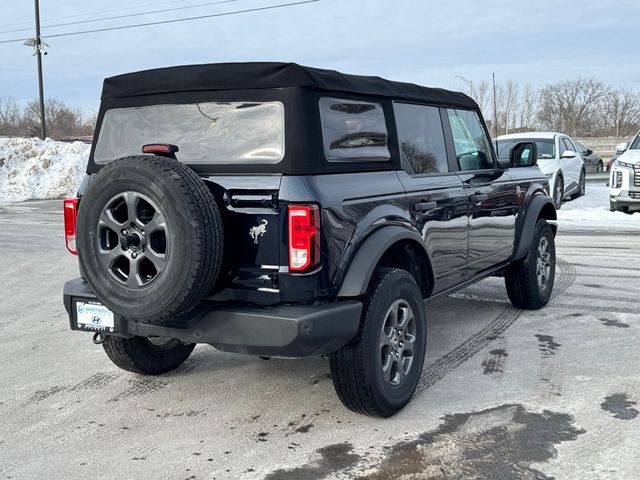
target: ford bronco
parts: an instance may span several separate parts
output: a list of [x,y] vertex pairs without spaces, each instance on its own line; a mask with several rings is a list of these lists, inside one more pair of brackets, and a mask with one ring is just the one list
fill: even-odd
[[349,75],[286,63],[241,63],[169,67],[106,78],[87,173],[76,197],[64,201],[65,234],[68,249],[79,257],[80,277],[64,284],[64,302],[72,329],[91,332],[117,367],[140,374],[157,375],[177,368],[200,342],[224,351],[269,357],[329,356],[332,381],[342,404],[355,411],[386,418],[410,402],[425,363],[428,301],[490,276],[503,276],[509,298],[518,308],[539,309],[548,302],[554,285],[556,214],[546,178],[536,166],[536,144],[529,141],[513,145],[506,161],[497,159],[478,105],[464,94],[373,77]]

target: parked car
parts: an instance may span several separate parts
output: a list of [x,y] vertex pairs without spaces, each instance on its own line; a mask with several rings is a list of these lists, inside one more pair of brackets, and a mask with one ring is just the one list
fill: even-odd
[[628,147],[631,142],[622,142],[617,145],[616,145],[614,154],[606,164],[606,168],[605,171],[610,171],[612,166],[617,158],[623,153],[627,150]]
[[511,148],[519,142],[535,142],[537,146],[537,165],[549,180],[552,195],[557,209],[561,207],[563,201],[577,198],[585,194],[586,182],[586,176],[584,163],[572,139],[563,133],[553,132],[529,132],[498,136],[496,141],[498,157],[503,160],[507,159]]
[[587,148],[584,144],[579,141],[574,140],[573,144],[577,147],[577,151],[580,155],[584,163],[585,169],[594,171],[595,172],[603,172],[604,166],[602,158],[591,149]]
[[618,211],[629,212],[630,207],[640,207],[640,131],[639,131],[624,152],[619,155],[611,168],[609,184],[610,188],[610,211]]
[[86,176],[76,197],[63,202],[67,248],[79,258],[81,276],[64,285],[64,303],[72,330],[91,332],[118,368],[151,376],[171,371],[187,359],[198,342],[221,350],[259,356],[300,357],[329,354],[332,380],[340,400],[353,411],[385,417],[395,413],[410,401],[420,378],[426,354],[426,300],[442,296],[491,275],[504,276],[508,296],[517,308],[539,309],[548,303],[554,285],[556,213],[546,178],[535,165],[536,143],[514,141],[506,168],[499,166],[478,104],[462,93],[281,63],[250,63],[185,66],[132,73],[106,79]]

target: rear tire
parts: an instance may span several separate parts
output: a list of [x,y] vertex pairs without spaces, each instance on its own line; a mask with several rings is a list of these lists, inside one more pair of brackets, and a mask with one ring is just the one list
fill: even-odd
[[579,181],[579,188],[577,193],[572,196],[572,199],[576,199],[581,197],[585,195],[586,191],[586,174],[584,170],[581,173]]
[[539,309],[547,304],[551,296],[555,277],[556,254],[554,237],[552,227],[542,218],[537,223],[534,229],[533,237],[527,253],[524,259],[512,263],[505,272],[505,284],[509,298],[515,307],[523,309]]
[[182,364],[190,355],[195,347],[195,343],[186,345],[176,340],[168,339],[162,342],[156,339],[149,339],[145,337],[137,337],[125,338],[113,336],[108,336],[102,344],[105,351],[110,360],[120,368],[127,371],[144,375],[159,375],[173,370]]
[[556,211],[560,209],[562,205],[564,194],[564,184],[562,176],[557,176],[554,186],[554,200]]
[[603,162],[599,161],[596,166],[596,172],[598,173],[603,172]]
[[361,323],[358,333],[349,343],[330,356],[331,373],[335,389],[342,403],[352,411],[379,417],[388,417],[399,411],[409,402],[415,391],[422,371],[426,350],[426,322],[423,298],[414,278],[407,271],[394,268],[378,268],[374,274],[364,301]]

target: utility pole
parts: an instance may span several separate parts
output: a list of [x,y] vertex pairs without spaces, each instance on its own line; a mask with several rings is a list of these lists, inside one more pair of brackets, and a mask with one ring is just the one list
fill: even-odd
[[40,28],[39,0],[35,0],[35,24],[36,30],[35,45],[34,45],[37,58],[39,90],[39,101],[41,124],[41,138],[43,141],[46,137],[45,116],[44,94],[42,64],[42,54],[43,48],[41,39]]
[[494,138],[498,138],[497,123],[497,109],[496,90],[495,77],[495,73],[492,73],[493,93],[493,106],[494,128]]

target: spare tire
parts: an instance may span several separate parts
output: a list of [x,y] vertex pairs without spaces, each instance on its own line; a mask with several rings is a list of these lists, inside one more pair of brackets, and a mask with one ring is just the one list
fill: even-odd
[[212,193],[193,170],[173,159],[153,156],[131,156],[116,160],[103,167],[93,178],[80,202],[77,223],[77,248],[82,274],[100,301],[111,310],[125,317],[148,323],[157,323],[190,311],[211,291],[219,273],[223,257],[223,227],[221,217]]

